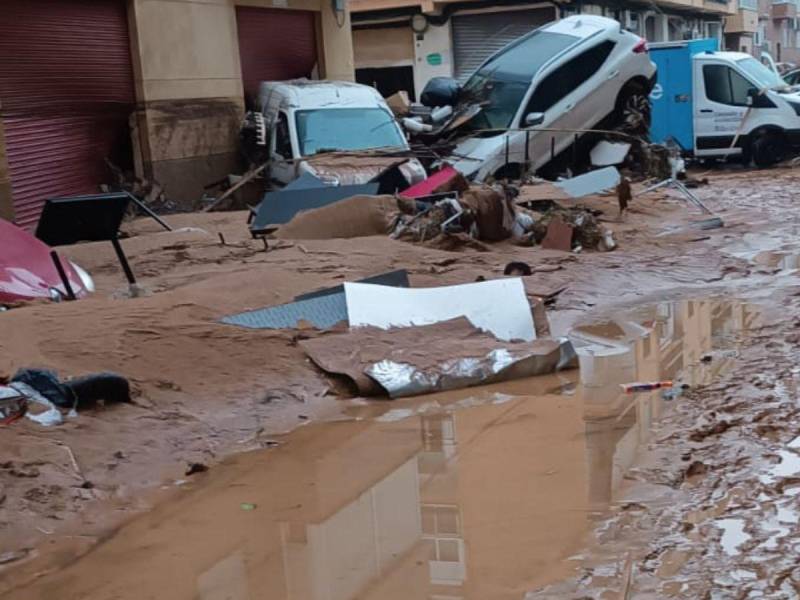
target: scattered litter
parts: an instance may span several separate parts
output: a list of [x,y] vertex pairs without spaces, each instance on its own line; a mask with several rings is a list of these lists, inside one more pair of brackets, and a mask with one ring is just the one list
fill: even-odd
[[625,384],[620,384],[620,386],[624,392],[628,394],[633,393],[649,391],[666,388],[673,388],[673,381],[661,381],[659,382],[640,382]]
[[572,225],[565,223],[558,217],[552,219],[547,227],[547,231],[545,236],[541,243],[543,249],[547,249],[558,250],[568,252],[572,250],[572,242],[574,229]]
[[723,220],[719,217],[714,217],[699,221],[695,221],[691,223],[691,227],[702,230],[709,230],[719,228],[723,228],[724,224]]
[[536,337],[532,315],[521,278],[505,278],[482,282],[443,287],[406,289],[355,283],[345,283],[345,292],[350,322],[352,327],[372,326],[384,329],[432,324],[464,316],[477,328],[488,331],[501,340],[520,340],[531,341]]
[[27,557],[31,552],[27,549],[15,551],[9,551],[0,553],[0,565],[4,565],[21,560]]
[[532,269],[528,264],[521,262],[510,262],[505,266],[504,271],[504,275],[509,276],[513,276],[517,277],[524,276],[530,276],[532,273]]
[[199,473],[207,472],[210,468],[208,466],[202,463],[197,462],[193,462],[188,464],[185,472],[185,476],[190,476]]
[[8,425],[21,418],[25,415],[28,405],[28,399],[16,389],[6,386],[0,386],[0,425]]
[[595,166],[602,167],[616,165],[623,163],[629,152],[631,147],[631,143],[613,142],[602,140],[595,145],[590,152],[590,157],[591,163]]
[[469,184],[462,174],[452,167],[447,165],[428,177],[428,178],[408,188],[400,193],[401,196],[407,198],[419,198],[436,194],[451,192],[463,192],[469,189]]
[[578,198],[607,191],[616,187],[620,181],[620,173],[615,167],[611,166],[601,169],[595,170],[573,178],[556,182],[552,185],[562,190],[572,198]]
[[244,502],[240,504],[240,508],[245,511],[252,511],[256,509],[257,508],[257,504],[253,503]]
[[411,103],[409,97],[408,92],[404,91],[399,91],[385,99],[386,103],[395,115],[401,117],[406,116],[409,112]]

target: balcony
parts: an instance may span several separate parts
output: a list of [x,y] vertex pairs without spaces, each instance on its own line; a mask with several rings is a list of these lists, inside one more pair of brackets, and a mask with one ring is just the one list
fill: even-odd
[[793,2],[781,2],[772,4],[770,15],[773,20],[778,20],[795,18],[797,15],[797,7],[796,3],[792,1]]
[[[740,9],[737,14],[725,18],[725,33],[755,33],[758,29],[758,15],[755,11],[747,9]],[[741,0],[740,1],[740,8],[742,5]]]
[[748,10],[756,12],[758,11],[758,0],[739,0],[739,10]]

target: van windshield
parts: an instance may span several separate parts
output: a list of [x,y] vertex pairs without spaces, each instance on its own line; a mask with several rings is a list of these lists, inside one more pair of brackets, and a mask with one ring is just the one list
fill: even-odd
[[509,127],[534,77],[546,62],[581,39],[577,36],[543,31],[536,31],[491,59],[470,77],[463,89],[465,101],[471,103],[477,102],[485,105],[481,113],[470,122],[470,129],[492,129]]
[[762,88],[779,88],[786,87],[786,82],[781,79],[778,75],[754,58],[750,57],[736,61],[737,64],[751,80]]
[[300,155],[309,156],[325,151],[337,151],[360,150],[388,147],[405,148],[407,144],[394,119],[389,112],[380,108],[327,108],[297,111],[295,115]]

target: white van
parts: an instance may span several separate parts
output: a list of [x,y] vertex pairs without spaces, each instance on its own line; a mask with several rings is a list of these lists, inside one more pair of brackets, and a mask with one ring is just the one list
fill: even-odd
[[575,143],[576,132],[625,121],[629,110],[642,117],[641,129],[646,133],[649,123],[648,95],[654,83],[656,68],[649,58],[646,41],[623,29],[619,21],[597,16],[577,15],[546,25],[515,41],[488,59],[467,81],[462,91],[463,102],[483,103],[483,110],[465,127],[470,136],[458,144],[453,154],[454,167],[478,182],[490,177],[517,176],[525,166],[534,172]]
[[[275,183],[285,185],[305,173],[311,173],[329,184],[338,185],[362,184],[371,180],[389,166],[397,163],[398,159],[390,156],[379,156],[384,149],[388,153],[409,151],[409,147],[406,137],[383,98],[374,88],[349,82],[329,81],[296,80],[284,82],[263,82],[260,86],[258,100],[261,145],[265,146],[269,164],[269,176]],[[417,183],[427,176],[421,164],[413,158],[398,167],[409,184]],[[354,152],[351,157],[336,156],[335,152]],[[251,114],[246,118],[252,121],[255,115]],[[369,156],[372,151],[377,156]]]
[[655,142],[673,141],[686,153],[699,158],[716,158],[742,155],[746,163],[752,159],[758,166],[768,166],[782,160],[790,149],[800,147],[800,93],[791,87],[774,71],[766,67],[749,54],[716,51],[716,39],[655,44],[651,55],[659,68],[659,82],[652,95],[654,120],[651,135]]

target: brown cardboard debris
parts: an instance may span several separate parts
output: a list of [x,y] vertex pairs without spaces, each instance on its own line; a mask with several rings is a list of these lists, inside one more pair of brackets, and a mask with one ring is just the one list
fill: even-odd
[[277,231],[276,237],[280,239],[326,239],[364,237],[374,235],[385,235],[390,231],[391,225],[399,211],[396,199],[391,196],[355,196],[318,209],[300,212],[290,221]]
[[409,113],[410,105],[410,100],[407,92],[401,90],[386,98],[386,102],[389,107],[396,116],[405,116]]
[[478,231],[479,240],[492,242],[506,239],[510,236],[514,221],[514,212],[512,204],[502,192],[487,186],[473,187],[463,193],[460,199],[461,205],[471,211],[474,216]]
[[548,249],[559,250],[569,252],[572,248],[573,226],[565,223],[561,218],[554,218],[548,226],[546,235],[542,242],[542,248]]

